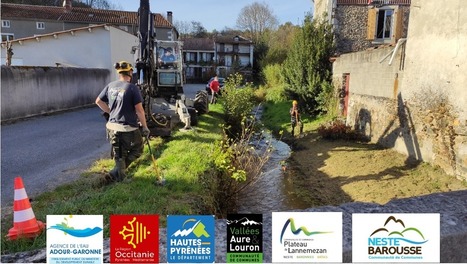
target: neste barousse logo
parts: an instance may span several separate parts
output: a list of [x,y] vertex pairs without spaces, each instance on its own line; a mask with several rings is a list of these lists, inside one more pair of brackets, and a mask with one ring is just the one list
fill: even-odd
[[227,214],[227,250],[226,261],[229,263],[263,263],[262,235],[263,231],[262,214]]
[[110,215],[110,263],[155,263],[159,262],[159,219],[158,215]]
[[439,262],[439,214],[354,214],[352,219],[353,227],[353,238],[352,242],[353,250],[353,262]]
[[167,218],[167,262],[172,263],[184,263],[215,262],[215,219],[213,215],[169,215]]

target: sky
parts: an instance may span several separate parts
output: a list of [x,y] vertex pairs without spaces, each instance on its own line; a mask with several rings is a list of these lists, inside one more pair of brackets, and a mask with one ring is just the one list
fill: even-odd
[[[150,0],[150,9],[152,13],[159,13],[166,16],[167,11],[173,11],[173,21],[183,21],[185,22],[198,21],[210,32],[215,29],[219,32],[226,27],[235,28],[237,18],[242,8],[255,2],[262,3],[266,3],[272,10],[274,15],[278,17],[280,25],[289,22],[297,25],[301,25],[304,19],[306,13],[312,11],[312,0],[226,0]],[[108,0],[121,10],[137,12],[140,0]]]

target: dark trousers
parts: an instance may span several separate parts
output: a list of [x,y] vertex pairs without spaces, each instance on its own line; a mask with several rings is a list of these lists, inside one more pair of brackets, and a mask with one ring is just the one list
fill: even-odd
[[294,131],[296,126],[298,125],[299,127],[299,133],[302,134],[303,132],[303,123],[301,121],[297,122],[294,120],[292,120],[291,123],[291,129],[292,127],[291,132],[292,136],[294,136]]
[[126,176],[125,169],[142,154],[143,150],[143,141],[141,133],[139,129],[133,131],[127,132],[121,132],[110,130],[108,130],[110,143],[112,147],[113,157],[115,161],[115,165],[114,169],[110,172],[111,176],[117,180],[123,180]]

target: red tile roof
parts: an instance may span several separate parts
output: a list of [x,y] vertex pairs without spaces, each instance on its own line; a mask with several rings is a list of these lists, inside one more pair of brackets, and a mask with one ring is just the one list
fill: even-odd
[[[126,25],[132,24],[137,25],[138,13],[134,12],[113,10],[108,10],[88,8],[78,7],[73,7],[69,10],[67,10],[63,7],[15,4],[3,3],[1,5],[1,15],[2,19],[11,19],[36,20],[40,19],[45,20],[51,20],[67,22],[94,23],[104,23]],[[164,27],[171,28],[174,26],[160,14],[156,12],[155,17],[155,27]]]

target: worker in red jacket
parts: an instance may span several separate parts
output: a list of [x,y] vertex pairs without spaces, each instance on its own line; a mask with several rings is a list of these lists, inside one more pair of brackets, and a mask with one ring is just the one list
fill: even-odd
[[216,99],[215,98],[217,94],[219,91],[220,87],[219,83],[218,78],[219,77],[215,76],[213,81],[211,81],[210,86],[210,87],[212,94],[211,100],[211,104],[214,104]]

